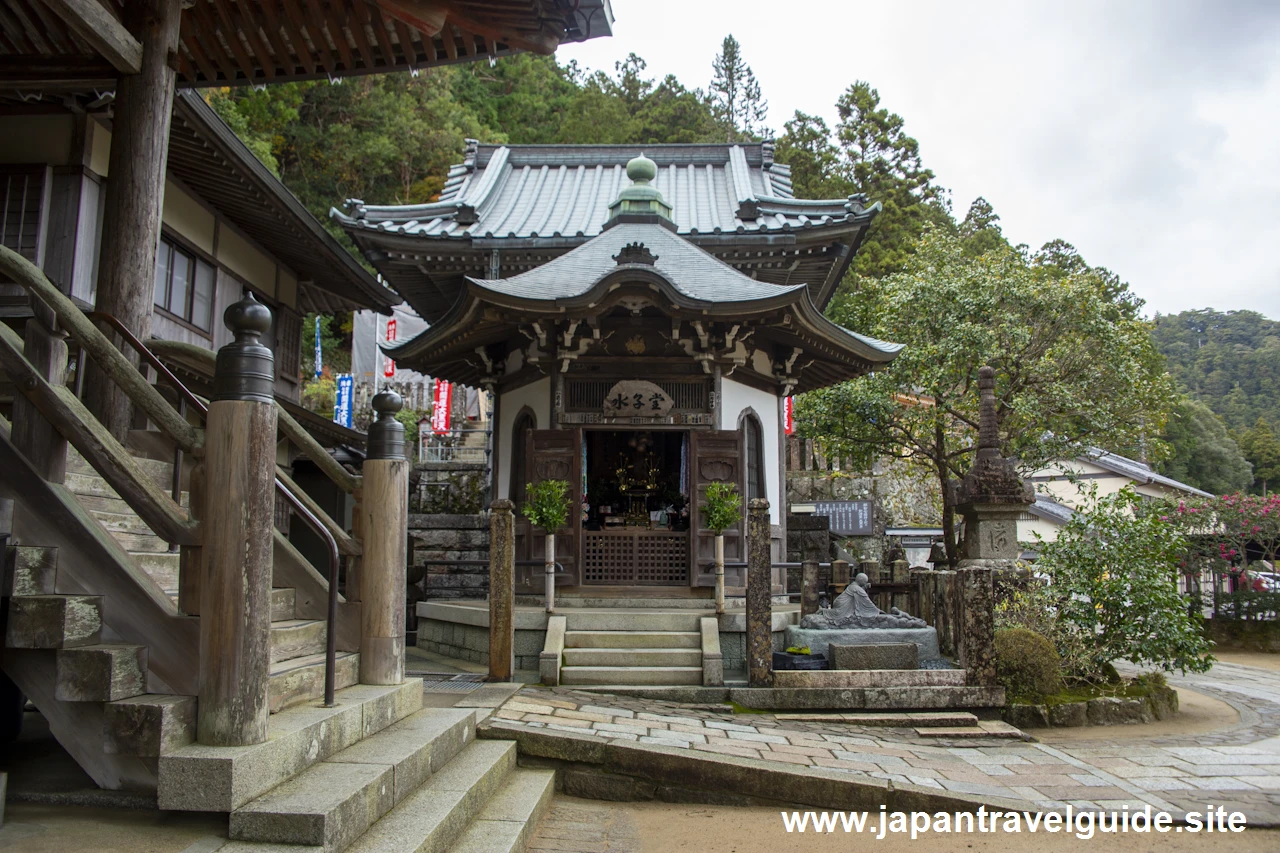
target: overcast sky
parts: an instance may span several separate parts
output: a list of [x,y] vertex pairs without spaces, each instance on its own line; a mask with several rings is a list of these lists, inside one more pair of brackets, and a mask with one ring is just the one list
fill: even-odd
[[1115,270],[1147,304],[1147,312],[1171,313],[1190,308],[1253,309],[1280,320],[1280,3],[1273,0],[1057,2],[920,2],[692,0],[614,0],[615,37],[560,48],[558,58],[606,71],[632,51],[642,57],[655,78],[674,73],[685,86],[705,88],[711,77],[711,62],[727,32],[737,37],[769,103],[769,124],[777,133],[796,110],[819,114],[835,125],[834,103],[848,84],[865,79],[880,91],[882,105],[904,117],[907,132],[919,141],[924,163],[950,191],[958,219],[977,195],[991,201],[1010,240],[1036,247],[1055,237],[1072,242],[1088,262]]

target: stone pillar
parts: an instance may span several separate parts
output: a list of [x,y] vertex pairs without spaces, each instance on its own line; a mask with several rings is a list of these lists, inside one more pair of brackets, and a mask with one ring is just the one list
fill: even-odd
[[270,328],[271,312],[250,295],[227,308],[223,319],[236,338],[218,352],[213,395],[207,418],[205,453],[207,496],[202,522],[204,577],[201,583],[198,742],[215,746],[252,745],[267,739],[275,470],[277,417],[273,394],[274,368],[272,352],[260,342],[260,336]]
[[803,561],[801,572],[802,579],[801,588],[801,618],[817,612],[819,607],[819,563],[815,561]]
[[952,570],[930,572],[933,587],[932,598],[932,608],[933,624],[936,628],[941,653],[947,656],[956,656],[959,652],[956,641],[956,619],[955,596],[956,573]]
[[746,612],[748,678],[750,687],[773,687],[772,652],[772,606],[769,501],[761,497],[749,500]]
[[832,576],[831,581],[833,585],[847,585],[852,581],[850,564],[846,561],[842,560],[834,560],[832,563]]
[[363,493],[360,505],[363,552],[358,580],[361,615],[360,682],[364,684],[389,685],[402,683],[404,674],[407,526],[409,463],[405,457],[404,427],[394,416],[403,406],[400,396],[393,392],[381,392],[370,402],[378,417],[368,429],[368,453],[363,468]]
[[[910,567],[906,559],[893,561],[891,571],[891,582],[896,585],[910,583]],[[895,592],[893,596],[893,606],[915,615],[914,606],[910,600],[911,596],[910,592]]]
[[514,673],[514,599],[515,563],[513,501],[499,498],[491,504],[490,537],[489,681],[510,681]]
[[909,612],[921,619],[931,626],[936,627],[933,616],[933,612],[931,571],[923,569],[913,569],[909,571],[910,582],[913,586],[915,599],[913,605],[916,609]]
[[988,568],[965,568],[956,572],[959,625],[959,646],[958,653],[960,665],[966,670],[968,684],[987,686],[995,684],[993,607],[994,603],[992,570]]

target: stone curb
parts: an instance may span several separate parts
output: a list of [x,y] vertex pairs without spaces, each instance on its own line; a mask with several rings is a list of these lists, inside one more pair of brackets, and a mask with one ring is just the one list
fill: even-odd
[[[599,738],[489,724],[477,728],[478,738],[515,741],[520,755],[544,759],[569,767],[587,765],[601,773],[689,789],[766,801],[831,809],[876,811],[882,803],[891,811],[971,811],[983,805],[991,809],[1020,811],[1035,807],[1024,801],[999,797],[968,795],[872,778],[851,778],[848,773],[811,767],[783,766],[775,762],[651,745],[606,741]],[[784,790],[788,794],[784,800],[777,795]]]

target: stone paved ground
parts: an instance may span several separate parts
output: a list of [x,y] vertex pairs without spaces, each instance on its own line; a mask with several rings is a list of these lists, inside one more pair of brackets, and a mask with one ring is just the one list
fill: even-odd
[[1252,822],[1280,823],[1280,673],[1234,664],[1218,664],[1210,674],[1171,677],[1171,684],[1188,686],[1233,704],[1241,713],[1241,725],[1213,734],[1150,739],[1122,738],[1115,730],[1099,729],[1099,739],[1058,745],[989,739],[943,740],[918,738],[912,729],[862,727],[843,723],[783,721],[770,714],[732,714],[722,705],[690,705],[564,689],[527,688],[505,703],[491,722],[496,727],[541,729],[785,763],[803,767],[819,767],[959,793],[1019,799],[1036,808],[1113,808],[1150,806],[1177,814],[1215,802],[1243,810]]

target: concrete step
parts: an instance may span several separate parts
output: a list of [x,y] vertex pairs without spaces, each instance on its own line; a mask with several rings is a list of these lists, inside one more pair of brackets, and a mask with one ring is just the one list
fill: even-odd
[[271,601],[271,619],[273,623],[294,620],[295,590],[291,588],[277,588],[272,590]]
[[700,648],[700,633],[696,631],[638,631],[632,632],[612,630],[605,631],[566,631],[565,638],[566,649],[571,648],[686,648],[695,649]]
[[394,808],[348,849],[352,853],[402,853],[409,850],[418,853],[443,853],[454,849],[454,844],[515,769],[516,749],[513,741],[476,741],[471,743],[441,770]]
[[292,619],[271,623],[271,661],[274,663],[315,654],[323,654],[326,648],[326,622],[318,620],[303,620]]
[[698,609],[687,613],[667,611],[603,610],[576,610],[566,607],[558,613],[567,617],[566,632],[606,631],[621,632],[697,632],[700,628],[700,619],[706,614]]
[[239,747],[220,747],[192,744],[160,756],[158,763],[158,806],[165,810],[211,811],[232,812],[316,764],[421,709],[422,687],[420,679],[409,679],[397,686],[358,685],[337,692],[335,708],[326,708],[311,704],[290,708],[270,717],[268,739],[264,743]]
[[573,648],[564,650],[564,666],[580,667],[702,667],[702,654],[700,649],[661,648]]
[[107,703],[103,705],[104,718],[105,751],[110,754],[123,754],[149,758],[159,757],[194,742],[196,734],[196,696],[144,694]]
[[62,649],[96,644],[100,641],[102,626],[101,614],[102,598],[98,596],[52,595],[37,595],[10,598],[6,634],[6,646],[12,648],[37,649]]
[[[287,708],[322,697],[324,688],[325,654],[321,653],[290,659],[272,664],[268,687],[268,702],[270,711],[273,715]],[[354,652],[338,652],[335,657],[335,690],[342,690],[358,682],[359,654]]]
[[6,558],[4,595],[19,596],[52,595],[55,589],[57,562],[57,548],[44,547],[14,546],[6,550]]
[[452,853],[523,853],[538,824],[549,806],[555,790],[555,771],[517,768],[493,796],[452,847]]
[[468,710],[424,709],[314,766],[234,812],[230,817],[229,837],[236,840],[318,846],[331,853],[343,850],[396,804],[428,780],[434,769],[442,769],[474,736],[474,717]]
[[561,685],[701,685],[703,672],[701,666],[674,667],[658,666],[564,666],[561,670]]
[[76,702],[109,702],[145,694],[147,656],[147,647],[139,645],[113,644],[99,644],[58,650],[56,655],[55,696],[59,701]]

